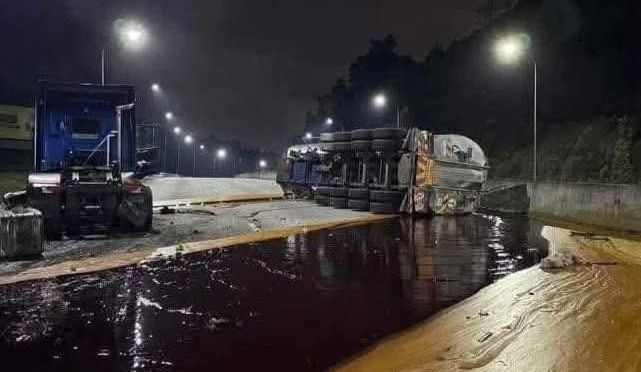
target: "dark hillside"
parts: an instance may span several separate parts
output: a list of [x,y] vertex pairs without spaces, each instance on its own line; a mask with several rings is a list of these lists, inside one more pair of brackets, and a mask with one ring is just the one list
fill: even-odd
[[[634,0],[524,0],[477,32],[444,48],[436,46],[422,61],[398,54],[395,40],[391,35],[380,41],[372,41],[369,52],[353,63],[345,80],[339,80],[330,93],[320,98],[318,111],[308,117],[307,128],[316,132],[323,130],[322,123],[326,116],[333,116],[339,124],[346,128],[394,122],[396,113],[391,109],[382,114],[370,108],[369,99],[375,91],[385,91],[401,108],[403,122],[443,132],[455,132],[468,135],[478,140],[494,160],[508,163],[496,163],[496,174],[502,176],[529,176],[532,138],[533,60],[537,62],[539,75],[539,126],[542,173],[550,178],[583,179],[598,179],[601,166],[588,171],[577,164],[607,155],[605,148],[617,138],[619,124],[612,124],[625,114],[630,118],[641,111],[641,2]],[[521,62],[515,65],[498,64],[492,46],[501,36],[516,32],[528,34],[530,47]],[[628,119],[622,123],[632,157],[639,156],[640,121]],[[570,154],[574,157],[564,167],[558,167],[553,158]],[[555,139],[579,136],[575,143]],[[573,150],[567,154],[557,146],[570,146]],[[580,149],[600,148],[598,155]],[[630,159],[638,166],[635,170],[638,176],[639,159]]]

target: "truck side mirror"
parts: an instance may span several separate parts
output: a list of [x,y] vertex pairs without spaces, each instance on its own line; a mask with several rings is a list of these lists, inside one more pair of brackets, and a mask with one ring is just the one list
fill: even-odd
[[141,179],[153,173],[152,169],[151,168],[151,163],[148,162],[144,160],[138,160],[136,164],[136,168],[134,173],[134,177]]

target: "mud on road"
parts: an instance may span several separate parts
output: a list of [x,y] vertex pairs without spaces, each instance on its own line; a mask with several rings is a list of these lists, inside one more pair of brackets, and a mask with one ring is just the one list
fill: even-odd
[[73,261],[89,259],[95,260],[112,255],[119,257],[115,259],[135,262],[151,249],[180,245],[185,243],[205,241],[290,228],[294,227],[321,226],[347,222],[376,220],[381,218],[367,213],[321,207],[307,201],[280,200],[265,202],[225,203],[200,206],[179,207],[171,214],[154,213],[153,230],[147,233],[112,233],[105,235],[87,236],[80,240],[68,239],[46,242],[43,257],[21,261],[5,261],[0,263],[0,284],[15,274],[22,273],[28,270],[42,269],[57,264],[68,263],[71,271],[74,266]]
[[505,218],[482,215],[463,217],[439,217],[432,219],[395,218],[371,224],[298,233],[263,241],[156,259],[107,271],[25,282],[0,286],[0,352],[4,369],[25,371],[82,370],[184,371],[239,370],[317,371],[324,370],[390,334],[406,328],[476,292],[480,288],[525,267],[535,264],[546,251],[540,238],[541,226],[523,217]]

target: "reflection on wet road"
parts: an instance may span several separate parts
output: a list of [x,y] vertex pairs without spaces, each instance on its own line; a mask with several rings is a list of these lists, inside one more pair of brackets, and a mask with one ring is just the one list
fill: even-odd
[[162,371],[257,370],[323,370],[393,332],[403,329],[472,294],[485,285],[511,272],[535,263],[545,254],[546,244],[540,236],[541,227],[526,218],[475,215],[457,218],[412,219],[404,218],[363,226],[314,232],[271,241],[233,247],[138,265],[102,273],[0,287],[0,364],[3,370]]

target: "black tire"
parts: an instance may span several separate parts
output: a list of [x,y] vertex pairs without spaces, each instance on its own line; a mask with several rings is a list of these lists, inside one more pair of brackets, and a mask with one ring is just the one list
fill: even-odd
[[142,229],[144,231],[148,231],[152,229],[153,223],[153,201],[152,192],[150,188],[146,186],[142,186],[142,190],[144,197],[144,205],[146,216],[145,223]]
[[330,196],[331,194],[332,187],[323,186],[319,186],[316,188],[315,195]]
[[331,197],[330,200],[330,206],[331,206],[337,209],[346,209],[347,207],[347,198],[343,197]]
[[355,155],[357,157],[355,158],[367,159],[371,158],[375,156],[375,152],[374,154],[371,150],[369,151],[357,151]]
[[326,144],[330,147],[330,151],[340,152],[349,151],[351,150],[351,143],[349,142],[332,142],[334,143],[330,143]]
[[372,141],[372,145],[371,147],[373,151],[399,151],[402,145],[402,140],[398,139],[376,139]]
[[394,214],[399,213],[399,206],[395,205],[395,204],[376,202],[371,202],[369,211],[375,214]]
[[405,137],[405,130],[401,128],[376,128],[372,130],[372,139],[401,139]]
[[371,150],[371,141],[369,140],[353,140],[351,143],[351,149],[357,151],[361,151],[366,152],[370,150]]
[[350,188],[348,192],[348,199],[365,200],[369,200],[369,190],[364,188]]
[[320,142],[326,143],[329,142],[333,142],[334,140],[334,138],[333,133],[321,133],[320,136]]
[[354,199],[349,199],[348,202],[348,209],[359,211],[369,211],[370,207],[369,202],[368,200]]
[[348,189],[340,187],[334,187],[336,188],[331,188],[330,192],[330,196],[333,197],[338,197],[347,198],[348,194]]
[[315,195],[314,200],[315,198],[315,202],[319,205],[326,206],[328,206],[330,202],[330,198],[329,196],[321,195]]
[[351,132],[334,132],[333,135],[333,141],[336,142],[347,142],[351,141]]
[[361,140],[366,140],[368,141],[372,139],[372,131],[369,129],[356,129],[351,131],[351,139],[352,141]]
[[370,201],[395,205],[399,205],[402,201],[404,194],[403,192],[394,190],[370,190],[369,197]]
[[57,241],[62,240],[63,234],[63,227],[61,217],[57,219],[53,218],[52,219],[48,219],[44,221],[44,226],[45,236],[47,240],[53,241]]

